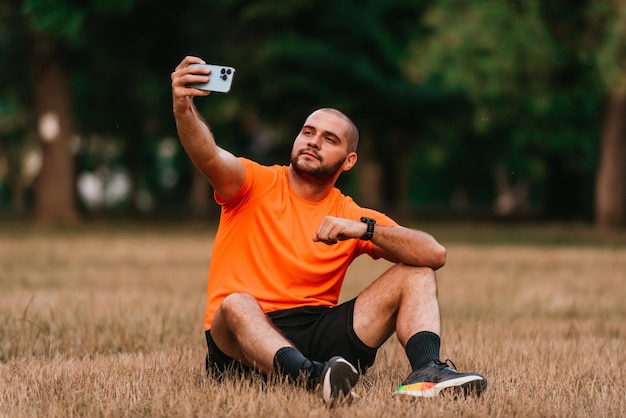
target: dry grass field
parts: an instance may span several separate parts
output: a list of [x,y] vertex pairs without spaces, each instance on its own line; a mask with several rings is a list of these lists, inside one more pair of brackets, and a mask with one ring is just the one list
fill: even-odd
[[[318,397],[294,386],[233,379],[218,383],[202,375],[205,348],[203,318],[207,271],[214,229],[205,225],[177,227],[109,227],[39,230],[28,227],[0,225],[0,417],[180,416],[185,417],[409,417],[422,416],[527,417],[617,417],[626,414],[626,237],[615,235],[608,239],[590,232],[565,228],[516,228],[435,227],[433,232],[448,249],[448,264],[438,273],[443,324],[442,357],[452,359],[460,369],[482,372],[489,380],[489,389],[480,399],[455,399],[445,396],[433,399],[398,399],[390,394],[410,371],[402,349],[393,336],[382,348],[375,365],[354,389],[361,397],[351,405],[328,411]],[[346,280],[342,299],[352,296],[389,265],[362,257],[353,265]]]

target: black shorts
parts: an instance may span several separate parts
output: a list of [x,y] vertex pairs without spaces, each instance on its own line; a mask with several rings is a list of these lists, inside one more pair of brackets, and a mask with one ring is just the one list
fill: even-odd
[[[377,348],[371,348],[365,345],[357,336],[353,328],[353,312],[356,298],[334,307],[308,306],[271,312],[267,315],[277,329],[305,356],[311,360],[324,362],[334,356],[341,356],[357,367],[363,374],[373,364],[377,353]],[[222,352],[216,345],[210,335],[210,331],[206,331],[208,350],[206,366],[208,371],[223,373],[227,369],[235,369],[243,371],[250,371],[251,369],[242,365]]]

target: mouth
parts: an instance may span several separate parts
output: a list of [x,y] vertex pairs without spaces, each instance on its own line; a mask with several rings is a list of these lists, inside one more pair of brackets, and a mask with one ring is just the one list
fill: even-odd
[[309,150],[302,150],[304,151],[300,151],[299,155],[303,155],[311,157],[321,161],[321,157],[318,154],[313,151]]

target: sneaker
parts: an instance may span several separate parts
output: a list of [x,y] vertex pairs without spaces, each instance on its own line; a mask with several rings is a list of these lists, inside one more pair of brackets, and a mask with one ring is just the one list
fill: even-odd
[[350,403],[352,399],[352,389],[357,382],[359,374],[355,367],[342,357],[336,356],[330,359],[324,366],[319,376],[318,390],[325,404],[331,408],[344,403]]
[[449,389],[455,392],[455,394],[462,394],[465,396],[475,395],[480,396],[487,386],[487,379],[478,373],[460,373],[456,370],[456,366],[448,359],[445,363],[438,360],[435,360],[423,367],[411,373],[405,381],[395,390],[394,394],[408,395],[418,397],[432,397],[437,396],[443,389]]

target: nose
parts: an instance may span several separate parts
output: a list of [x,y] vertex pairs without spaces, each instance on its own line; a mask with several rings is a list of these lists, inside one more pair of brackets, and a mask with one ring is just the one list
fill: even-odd
[[308,146],[315,149],[319,149],[320,148],[320,144],[319,143],[320,139],[319,135],[315,135],[308,138],[307,144]]

